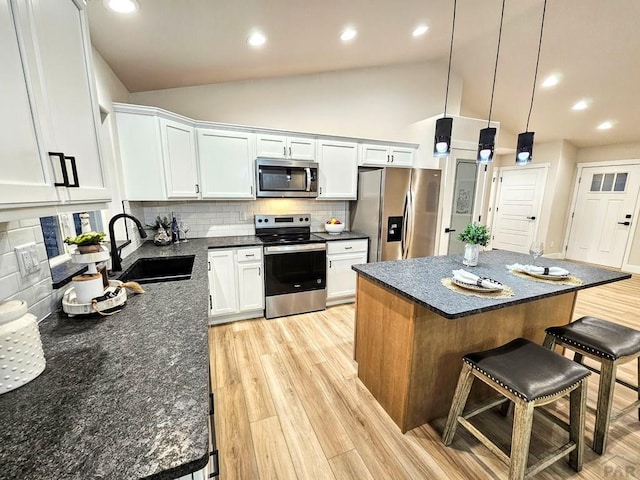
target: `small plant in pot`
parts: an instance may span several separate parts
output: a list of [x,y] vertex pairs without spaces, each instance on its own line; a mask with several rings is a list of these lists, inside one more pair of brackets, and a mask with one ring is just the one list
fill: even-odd
[[92,231],[90,232],[84,233],[75,237],[65,237],[64,243],[71,245],[76,245],[79,253],[83,254],[90,253],[94,253],[102,251],[102,247],[101,244],[107,234],[100,232],[96,232]]
[[465,242],[465,250],[463,264],[469,266],[476,266],[478,262],[479,246],[487,246],[490,239],[490,232],[487,226],[474,222],[467,225],[463,231],[458,234],[457,240]]
[[171,244],[171,236],[169,233],[171,227],[171,223],[169,219],[165,216],[163,217],[157,216],[153,225],[146,225],[155,231],[155,233],[153,241],[155,245],[161,246]]

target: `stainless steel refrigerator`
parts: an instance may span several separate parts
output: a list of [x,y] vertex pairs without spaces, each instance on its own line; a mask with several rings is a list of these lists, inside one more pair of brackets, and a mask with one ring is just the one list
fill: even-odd
[[350,226],[352,230],[367,234],[370,239],[369,262],[421,257],[434,255],[441,175],[441,170],[390,168],[362,168],[358,175],[358,200],[351,203],[350,214]]

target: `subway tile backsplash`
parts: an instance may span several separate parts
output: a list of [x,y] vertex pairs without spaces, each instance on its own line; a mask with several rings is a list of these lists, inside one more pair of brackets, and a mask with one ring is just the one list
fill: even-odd
[[224,236],[251,235],[255,234],[254,221],[254,214],[285,214],[310,213],[312,222],[311,231],[324,231],[323,223],[334,217],[346,223],[348,211],[348,201],[324,201],[301,199],[261,199],[253,201],[211,201],[149,202],[131,202],[131,209],[138,212],[143,211],[144,223],[152,225],[157,216],[170,217],[173,212],[177,219],[188,224],[190,228],[187,237],[192,238],[198,238]]
[[[51,275],[39,218],[7,222],[0,222],[0,302],[8,300],[25,300],[29,307],[29,312],[35,315],[39,321],[55,309],[59,301],[61,293],[53,290]],[[32,242],[36,243],[41,270],[23,277],[20,272],[14,249],[17,246]]]

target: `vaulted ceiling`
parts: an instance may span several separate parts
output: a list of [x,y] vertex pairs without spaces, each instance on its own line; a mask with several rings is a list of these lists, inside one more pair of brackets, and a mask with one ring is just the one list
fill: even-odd
[[[90,0],[88,9],[92,43],[131,92],[222,82],[421,61],[448,61],[453,0],[332,0],[314,1],[292,0],[138,0],[141,9],[128,17],[105,10],[102,0]],[[640,143],[640,2],[633,0],[548,0],[536,96],[530,124],[538,142],[565,139],[580,147],[624,143]],[[543,0],[507,0],[492,117],[513,133],[524,131],[531,98]],[[488,112],[502,0],[458,0],[452,69],[464,80],[463,113],[484,118]],[[250,49],[245,41],[254,28],[267,34],[268,43],[259,49]],[[344,45],[337,36],[347,25],[358,29],[358,37]],[[561,74],[561,83],[550,89],[539,88],[542,80],[553,72]],[[413,38],[410,33],[421,22],[431,27],[424,36]],[[572,111],[572,105],[582,98],[591,99],[588,110]],[[597,125],[607,120],[614,122],[610,130],[596,130]]]

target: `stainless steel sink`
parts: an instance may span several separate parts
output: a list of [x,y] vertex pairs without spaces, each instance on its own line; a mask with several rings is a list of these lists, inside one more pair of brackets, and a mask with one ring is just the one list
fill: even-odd
[[133,281],[140,283],[147,283],[186,280],[191,278],[195,255],[186,255],[182,256],[160,257],[146,257],[136,260],[119,278],[122,282]]

